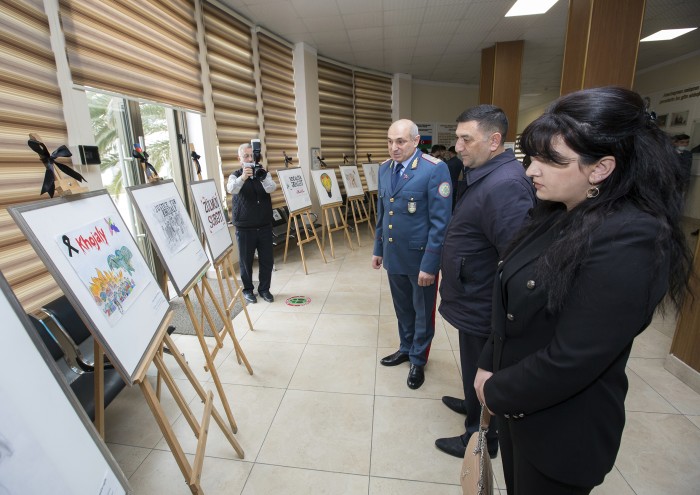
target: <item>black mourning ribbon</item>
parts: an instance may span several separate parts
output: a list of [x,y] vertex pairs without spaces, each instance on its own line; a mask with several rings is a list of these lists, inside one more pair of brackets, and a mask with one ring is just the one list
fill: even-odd
[[368,164],[369,163],[371,163],[371,155],[372,157],[371,153],[367,153]]
[[75,248],[71,245],[69,237],[67,235],[63,235],[62,238],[62,242],[67,246],[68,250],[69,257],[72,257],[72,252],[74,251],[79,254],[79,250]]
[[44,143],[29,138],[28,143],[29,147],[38,154],[40,159],[46,168],[45,174],[40,194],[47,193],[53,198],[55,191],[55,182],[54,166],[64,173],[80,182],[86,181],[82,175],[66,165],[56,161],[57,158],[68,157],[72,156],[70,150],[63,144],[52,153],[50,153]]
[[132,157],[137,159],[141,163],[145,165],[146,169],[146,174],[147,178],[158,177],[157,171],[152,164],[147,161],[149,156],[147,152],[143,151],[139,152],[133,149]]
[[289,168],[288,167],[292,162],[292,158],[287,155],[286,152],[287,151],[283,151],[284,160],[285,168]]
[[201,176],[201,167],[199,161],[198,161],[201,156],[196,153],[197,152],[193,150],[192,152],[191,150],[191,158],[193,159],[194,163],[196,166],[196,173]]

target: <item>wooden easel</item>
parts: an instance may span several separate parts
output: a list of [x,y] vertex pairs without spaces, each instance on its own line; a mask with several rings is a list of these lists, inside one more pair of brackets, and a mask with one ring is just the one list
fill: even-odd
[[[183,291],[182,296],[203,352],[206,361],[205,370],[209,371],[222,403],[225,412],[231,426],[232,431],[237,432],[237,427],[214,363],[214,357],[223,346],[223,340],[228,332],[232,340],[239,364],[244,363],[248,371],[252,375],[253,371],[234,333],[232,324],[222,310],[216,298],[206,277],[202,275],[201,280],[202,289],[199,284],[196,280],[192,285]],[[216,341],[215,351],[211,352],[204,338],[204,330],[195,312],[190,296],[192,289],[194,291],[204,316],[207,321]],[[206,306],[202,288],[207,292],[219,316],[224,322],[224,329],[220,334],[217,330],[209,310]],[[170,349],[174,355],[176,350]]]
[[369,206],[369,210],[370,216],[373,216],[375,225],[376,226],[378,219],[377,209],[378,191],[369,191],[368,194]]
[[[300,250],[303,265],[305,274],[308,274],[303,245],[314,240],[317,244],[322,257],[325,263],[327,263],[323,250],[317,236],[315,228],[309,214],[311,208],[307,208],[291,213],[288,222],[285,246],[284,262],[286,262],[288,248],[291,228],[293,220],[297,238],[297,244]],[[300,235],[302,230],[305,236]],[[301,230],[299,225],[301,221]],[[306,219],[303,218],[305,214]]]
[[371,236],[373,237],[373,231],[369,215],[363,202],[364,196],[356,196],[347,198],[345,217],[347,223],[348,212],[351,211],[356,232],[358,245],[361,246],[361,242],[359,230],[359,224],[366,222]]
[[[212,416],[240,458],[244,458],[244,451],[233,435],[237,430],[234,423],[232,429],[227,425],[213,403],[213,392],[205,391],[171,339],[166,330],[173,313],[169,312],[159,330],[155,340],[156,345],[152,346],[136,375],[135,382],[139,385],[149,407],[179,467],[192,494],[199,495],[204,493],[200,483],[210,420]],[[155,365],[198,441],[194,461],[190,464],[157,396],[146,375],[146,371],[152,362]],[[166,345],[172,352],[178,364],[205,405],[201,423],[197,420],[169,370],[165,364],[159,351]],[[223,403],[226,409],[227,403],[224,398]]]
[[[334,245],[332,233],[336,231],[344,231],[351,250],[353,248],[350,236],[347,227],[347,223],[345,218],[340,209],[343,203],[337,203],[323,206],[324,225],[322,229],[322,247],[325,251],[325,236],[327,231],[330,243],[331,255],[335,260],[334,249]],[[333,226],[331,226],[329,211],[333,221]]]

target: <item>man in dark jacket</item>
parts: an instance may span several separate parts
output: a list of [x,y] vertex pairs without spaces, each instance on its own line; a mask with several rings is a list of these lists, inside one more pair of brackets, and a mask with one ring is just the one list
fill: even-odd
[[[490,105],[480,105],[464,111],[457,119],[456,150],[461,156],[465,169],[464,179],[460,183],[459,197],[446,233],[441,261],[442,281],[440,287],[441,302],[439,310],[444,319],[458,330],[464,395],[464,400],[447,396],[442,399],[446,406],[456,412],[467,415],[465,422],[466,432],[459,436],[435,440],[437,448],[455,457],[463,457],[469,437],[479,429],[480,405],[473,386],[478,359],[490,333],[492,292],[498,262],[509,242],[522,226],[535,202],[535,191],[521,163],[516,160],[512,150],[505,150],[503,144],[508,128],[507,116],[500,108]],[[492,427],[487,435],[487,446],[490,454],[495,457],[498,447],[496,429]]]
[[274,261],[273,257],[272,210],[270,193],[275,190],[276,184],[269,173],[255,163],[251,144],[245,143],[240,146],[238,152],[241,169],[231,174],[227,184],[227,191],[233,195],[232,208],[233,223],[236,227],[236,236],[239,254],[241,278],[243,286],[243,294],[248,303],[256,303],[257,299],[253,292],[252,267],[256,248],[258,252],[259,276],[258,294],[267,302],[273,302],[274,298],[270,291],[271,277]]

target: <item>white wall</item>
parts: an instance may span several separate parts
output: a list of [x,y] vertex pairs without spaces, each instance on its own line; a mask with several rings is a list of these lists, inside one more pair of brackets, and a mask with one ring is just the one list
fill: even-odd
[[458,115],[468,108],[479,104],[479,91],[477,86],[473,86],[417,80],[412,80],[411,95],[411,120],[416,121],[454,123]]

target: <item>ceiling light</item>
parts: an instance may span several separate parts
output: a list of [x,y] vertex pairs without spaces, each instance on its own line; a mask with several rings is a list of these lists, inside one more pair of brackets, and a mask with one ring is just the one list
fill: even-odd
[[644,42],[649,41],[657,41],[674,39],[675,38],[697,29],[697,26],[692,28],[674,29],[661,30],[655,33],[640,40],[640,41]]
[[520,16],[539,14],[542,14],[548,11],[558,0],[517,0],[516,2],[506,14],[505,17]]

